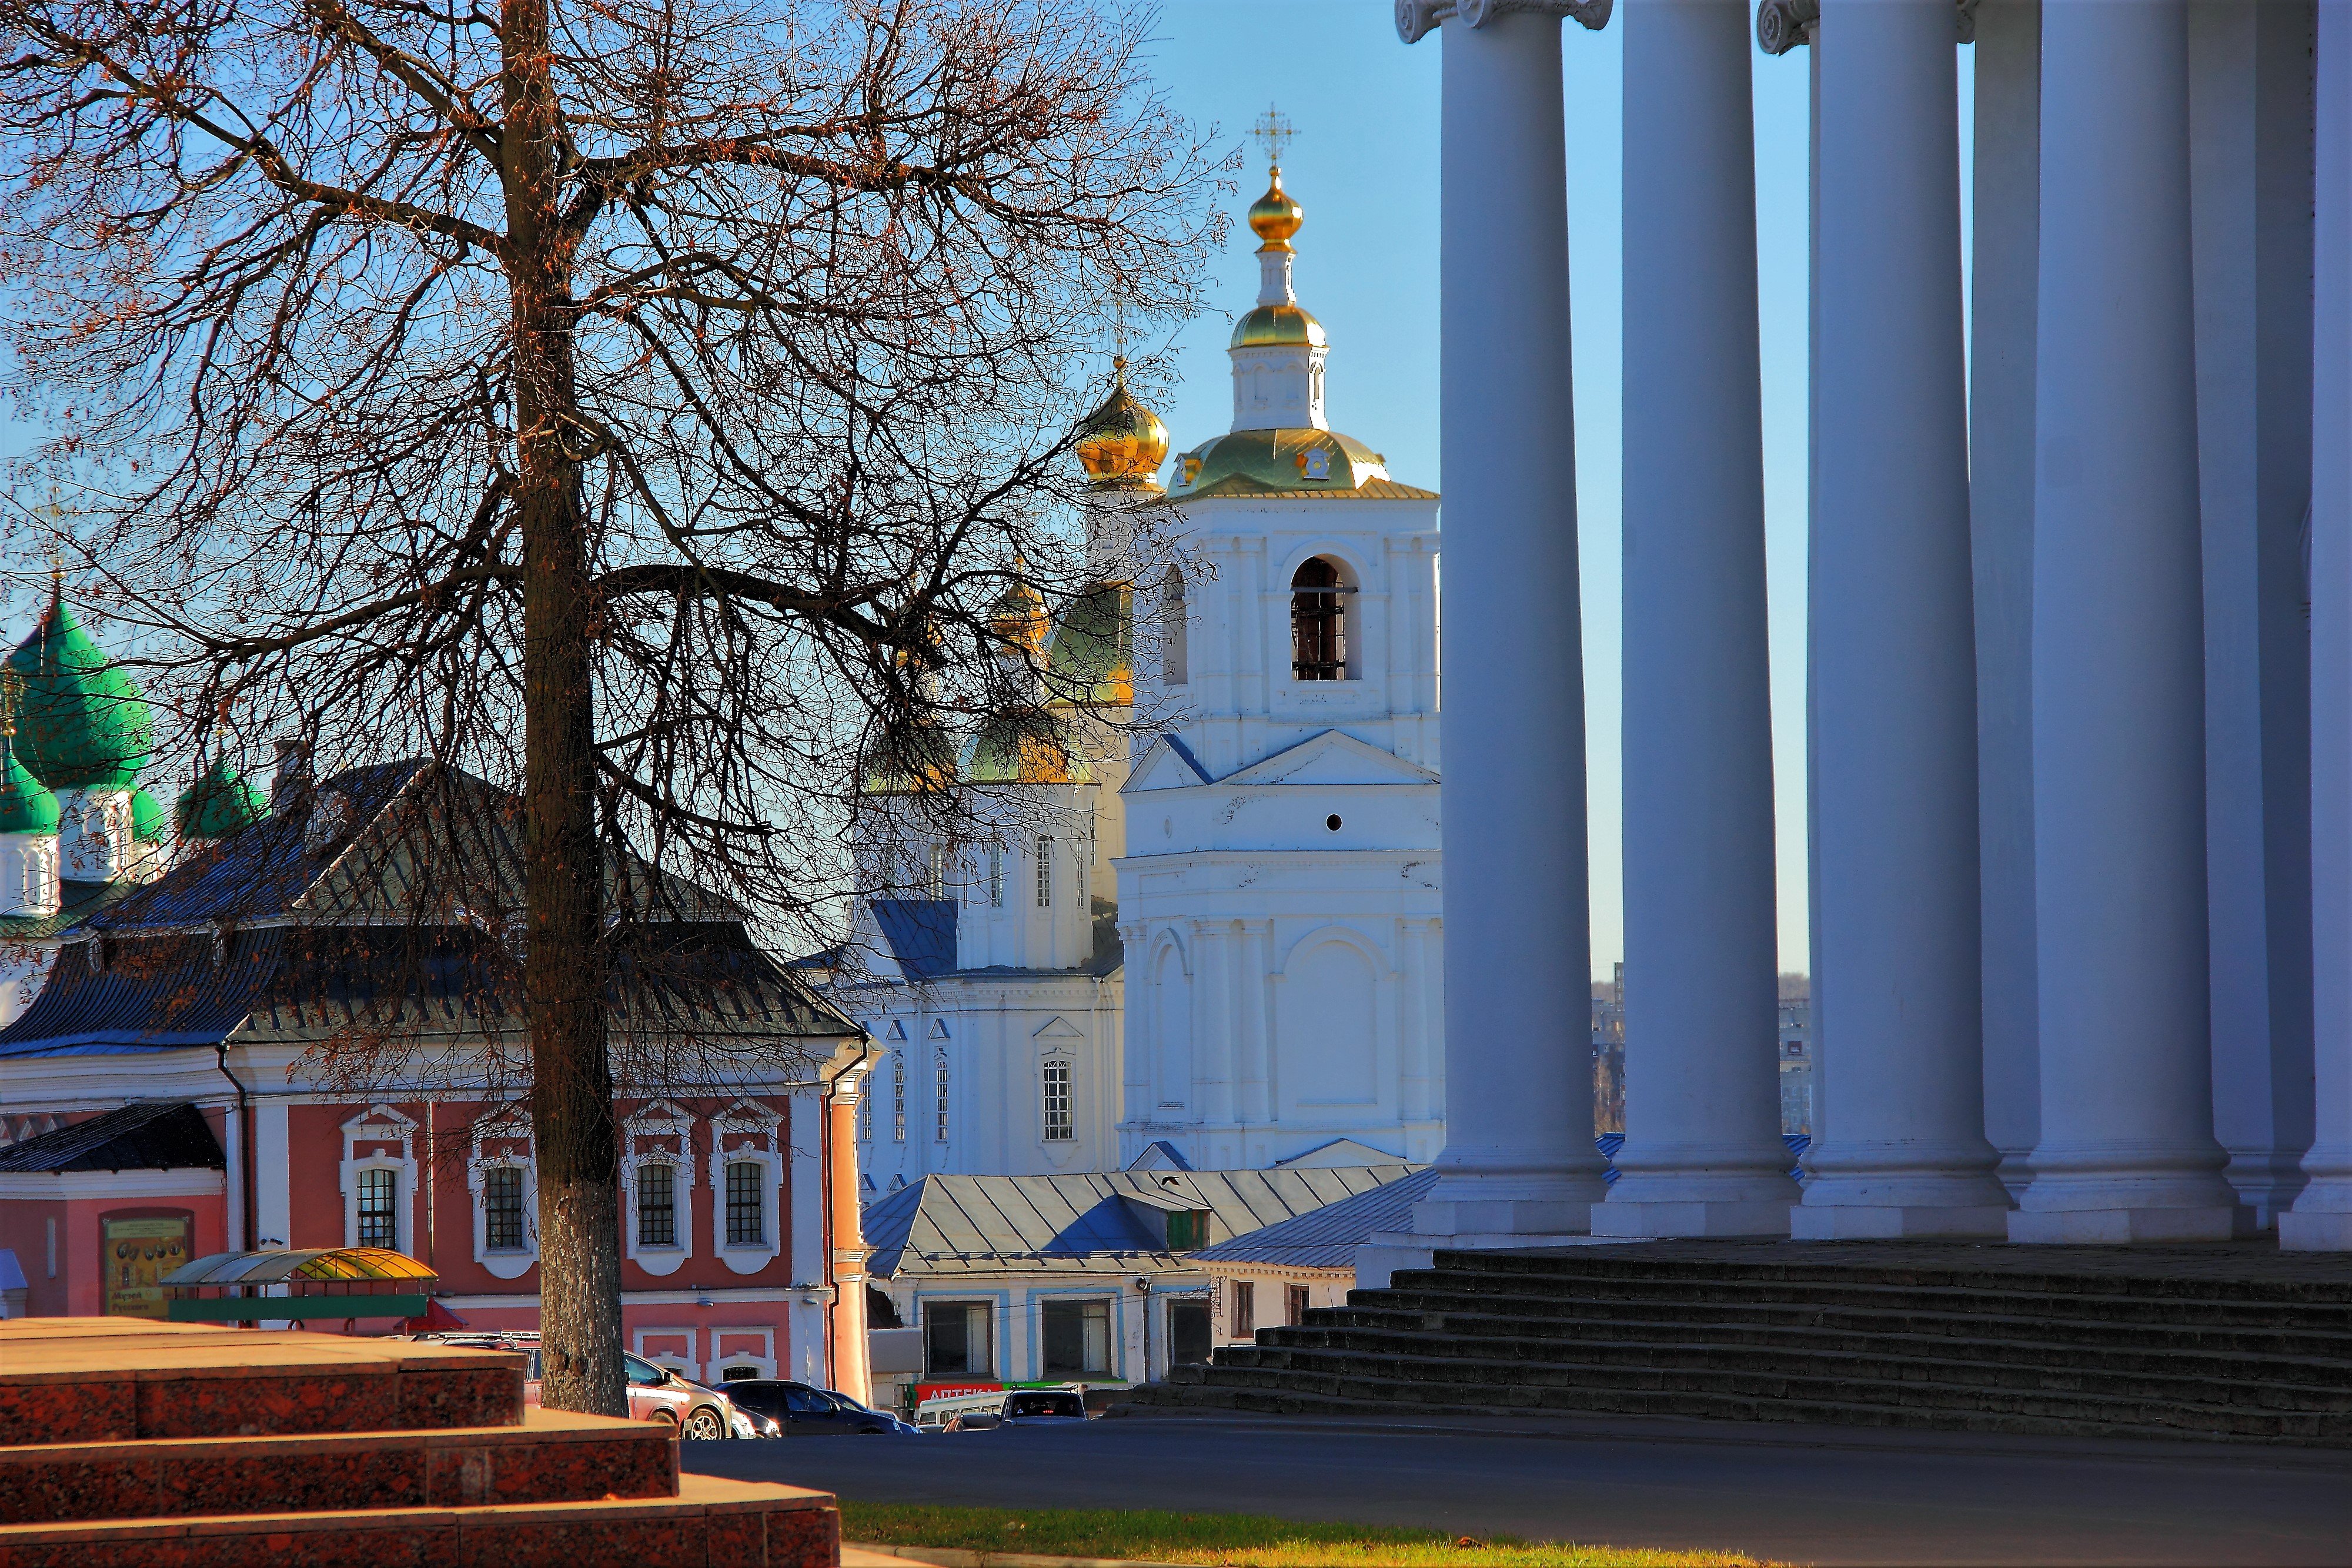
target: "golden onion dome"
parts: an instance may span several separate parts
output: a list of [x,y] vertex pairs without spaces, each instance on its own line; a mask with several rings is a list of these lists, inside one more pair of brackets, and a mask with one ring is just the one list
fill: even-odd
[[1094,489],[1125,488],[1150,486],[1167,455],[1170,437],[1162,420],[1135,399],[1125,382],[1123,356],[1114,358],[1115,385],[1102,404],[1079,423],[1074,447]]
[[1303,308],[1293,304],[1258,305],[1237,320],[1228,347],[1235,349],[1256,347],[1292,347],[1328,348],[1328,335],[1318,320]]
[[1248,225],[1268,246],[1285,246],[1303,224],[1303,208],[1282,188],[1280,169],[1277,165],[1271,168],[1268,191],[1252,204],[1248,212]]
[[[1050,628],[1046,604],[1036,590],[1022,576],[1018,575],[991,608],[989,622],[990,632],[1009,648],[1019,647],[1034,654],[1044,648]],[[1015,562],[1016,574],[1024,570],[1023,563]]]

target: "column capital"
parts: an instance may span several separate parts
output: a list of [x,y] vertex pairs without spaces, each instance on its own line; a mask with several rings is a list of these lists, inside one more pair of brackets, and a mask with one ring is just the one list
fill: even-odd
[[1482,27],[1497,15],[1508,12],[1532,12],[1556,18],[1573,17],[1588,29],[1598,30],[1607,26],[1615,0],[1395,0],[1395,22],[1402,41],[1412,45],[1444,20],[1455,17],[1473,28]]
[[[1813,41],[1821,9],[1821,0],[1759,0],[1755,26],[1759,47],[1767,55],[1779,56]],[[1975,42],[1975,19],[1979,0],[1956,0],[1956,43],[1966,45]]]

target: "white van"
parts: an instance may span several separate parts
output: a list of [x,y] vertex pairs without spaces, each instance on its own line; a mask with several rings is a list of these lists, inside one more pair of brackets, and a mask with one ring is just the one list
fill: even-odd
[[916,1424],[920,1430],[934,1432],[977,1431],[1009,1425],[1044,1424],[1087,1419],[1084,1385],[1070,1384],[1046,1388],[1016,1388],[947,1396],[923,1401],[917,1408]]

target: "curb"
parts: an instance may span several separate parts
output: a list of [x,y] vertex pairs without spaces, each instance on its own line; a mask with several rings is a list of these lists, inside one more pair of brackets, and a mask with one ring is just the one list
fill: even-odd
[[893,1560],[930,1565],[934,1568],[1168,1568],[1168,1564],[1129,1560],[1072,1557],[907,1546],[895,1546],[844,1541],[842,1546],[845,1561],[852,1551]]

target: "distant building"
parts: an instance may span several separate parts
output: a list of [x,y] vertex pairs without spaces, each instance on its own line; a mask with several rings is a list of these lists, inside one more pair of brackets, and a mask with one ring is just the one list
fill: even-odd
[[1782,1130],[1784,1135],[1810,1134],[1813,1132],[1814,1080],[1809,974],[1783,973],[1779,977],[1778,1043]]
[[1623,999],[1624,965],[1618,962],[1612,980],[1592,985],[1592,1049],[1594,1134],[1598,1134],[1624,1133],[1625,1091],[1624,1062],[1625,1041]]

